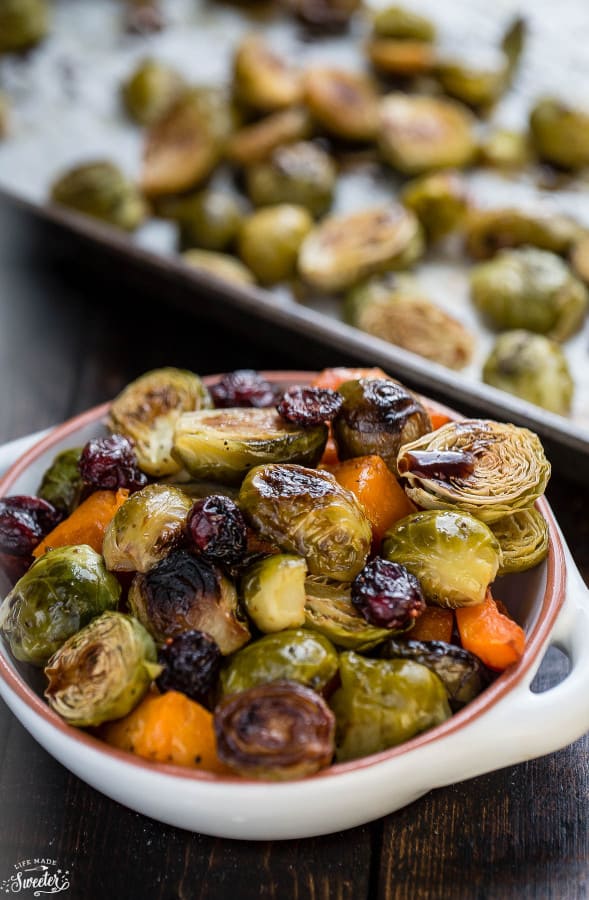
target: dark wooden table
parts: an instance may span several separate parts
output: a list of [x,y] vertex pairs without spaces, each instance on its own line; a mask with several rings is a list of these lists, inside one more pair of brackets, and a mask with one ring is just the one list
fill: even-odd
[[[192,900],[196,898],[304,900],[387,898],[414,900],[441,898],[500,898],[572,900],[589,896],[588,737],[550,756],[434,792],[389,817],[351,831],[315,839],[272,843],[249,843],[215,839],[165,826],[132,812],[92,790],[60,766],[35,743],[0,701],[0,882],[12,873],[15,861],[50,856],[72,872],[70,890],[63,896],[84,900]],[[255,342],[226,324],[221,335],[195,319],[168,309],[161,298],[123,287],[117,270],[91,275],[75,263],[65,245],[47,250],[45,238],[22,213],[0,206],[0,442],[40,429],[113,396],[125,382],[150,367],[166,364],[186,366],[203,373],[246,366],[280,368],[333,363],[336,359],[293,341],[263,346],[268,336],[259,330]],[[560,476],[554,478],[548,494],[583,574],[589,581],[589,492]],[[564,657],[552,652],[538,679],[544,687],[555,682],[567,671]]]

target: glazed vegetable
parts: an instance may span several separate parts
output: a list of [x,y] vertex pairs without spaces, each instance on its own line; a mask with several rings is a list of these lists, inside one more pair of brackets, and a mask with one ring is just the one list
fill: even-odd
[[108,161],[94,161],[71,168],[60,176],[52,185],[50,194],[52,202],[100,220],[127,231],[132,231],[141,225],[147,215],[147,207],[136,186],[132,184],[116,165]]
[[2,0],[0,7],[0,53],[24,51],[40,42],[47,34],[49,27],[50,10],[48,0]]
[[378,125],[378,103],[376,90],[373,81],[363,73],[346,71],[341,69],[324,67],[312,67],[306,71],[304,80],[305,102],[313,118],[319,126],[333,136],[351,141],[370,141],[376,136]]
[[430,240],[434,241],[452,232],[462,225],[468,209],[468,197],[465,184],[459,173],[452,171],[444,171],[425,175],[407,182],[401,192],[401,199],[404,205],[416,215]]
[[[361,652],[368,651],[390,637],[391,633],[389,629],[372,625],[356,610],[351,599],[351,584],[332,581],[325,578],[310,576],[306,581],[305,627],[325,636],[336,646]],[[395,633],[404,632],[406,628],[400,628]]]
[[259,561],[247,570],[242,580],[241,592],[247,613],[258,629],[265,633],[277,632],[303,625],[305,621],[305,582],[307,567],[305,560],[292,554],[276,554]]
[[302,206],[283,203],[258,210],[245,219],[238,236],[238,251],[242,260],[262,284],[274,284],[294,277],[299,249],[305,238],[312,228],[313,222],[311,214]]
[[50,503],[64,515],[69,515],[78,504],[82,489],[82,481],[78,466],[82,447],[64,450],[57,454],[52,463],[45,472],[36,495]]
[[527,245],[559,254],[564,254],[570,249],[579,232],[579,226],[567,216],[521,208],[506,207],[472,211],[469,216],[466,225],[466,251],[476,259],[486,259],[495,255],[499,250]]
[[410,636],[413,641],[426,642],[433,641],[440,642],[451,643],[454,627],[454,613],[451,609],[434,606],[426,606],[426,608],[416,620],[411,632]]
[[326,292],[333,292],[347,289],[373,273],[394,269],[402,269],[411,266],[423,253],[423,236],[417,218],[408,210],[396,203],[390,203],[385,206],[374,207],[357,212],[333,216],[326,219],[312,230],[301,245],[299,257],[299,271],[303,279],[313,288]]
[[483,382],[506,391],[553,412],[565,415],[570,411],[574,387],[566,358],[559,344],[543,335],[535,334],[523,330],[508,331],[498,337],[483,366]]
[[454,509],[470,513],[489,524],[520,509],[529,507],[543,494],[549,479],[551,469],[538,436],[526,429],[487,420],[466,420],[451,423],[402,447],[398,459],[399,472],[405,480],[405,488],[410,498],[419,506],[426,509]]
[[143,624],[158,643],[163,643],[168,639],[184,632],[196,630],[204,632],[214,639],[224,655],[232,653],[247,643],[250,637],[248,626],[239,616],[235,586],[218,568],[184,550],[175,550],[146,573],[136,575],[129,591],[128,601],[131,611]]
[[287,780],[307,776],[330,764],[333,756],[334,722],[333,714],[322,698],[312,690],[295,682],[278,681],[255,687],[225,699],[215,710],[214,723],[220,759],[236,773],[247,777],[268,780]]
[[242,286],[250,286],[255,284],[256,280],[252,272],[241,262],[228,254],[198,249],[189,249],[182,254],[182,258],[187,265],[201,272],[205,273],[223,281]]
[[211,251],[223,251],[230,247],[235,241],[243,220],[243,206],[236,196],[225,191],[209,189],[178,201],[173,212],[179,227],[179,239],[180,249],[185,250],[193,247]]
[[429,602],[452,608],[478,604],[483,601],[488,587],[495,579],[501,560],[500,546],[489,527],[470,514],[441,510],[430,510],[415,513],[396,523],[385,535],[382,547],[383,556],[387,559],[401,564],[417,577],[424,595]]
[[260,162],[270,156],[273,150],[280,146],[304,140],[310,136],[312,129],[312,125],[308,110],[301,108],[292,108],[275,113],[244,127],[233,134],[227,143],[226,154],[230,161],[239,165],[246,166]]
[[104,539],[107,528],[121,506],[128,500],[129,492],[125,489],[120,489],[116,491],[97,491],[92,494],[65,519],[56,526],[33,551],[33,556],[40,557],[48,550],[71,545],[84,544],[89,546],[98,553],[102,552]]
[[441,641],[424,642],[416,640],[403,641],[393,638],[381,646],[380,651],[381,658],[412,660],[427,667],[439,677],[447,691],[449,703],[453,711],[457,711],[475,698],[487,686],[488,678],[483,665],[475,655],[464,649]]
[[153,124],[171,109],[185,88],[185,82],[179,73],[172,67],[161,61],[151,58],[142,60],[122,86],[122,99],[128,115],[139,124],[148,126]]
[[547,523],[541,513],[533,507],[518,511],[512,515],[506,516],[491,524],[491,528],[501,547],[501,564],[498,574],[503,575],[511,573],[524,571],[537,565],[547,556],[549,547],[549,535]]
[[418,734],[444,722],[451,714],[444,685],[438,676],[425,666],[411,660],[380,660],[363,658],[352,651],[340,655],[340,671],[342,686],[333,696],[331,704],[336,716],[336,760],[341,762],[366,756],[399,745]]
[[535,150],[542,159],[557,166],[567,169],[581,169],[589,165],[589,114],[586,110],[573,107],[552,98],[543,98],[538,101],[530,112],[530,130]]
[[381,100],[379,111],[379,144],[383,157],[394,168],[405,175],[418,175],[434,169],[454,167],[461,168],[469,164],[475,156],[476,146],[473,127],[474,121],[467,108],[455,101],[436,97],[391,93]]
[[495,327],[506,330],[520,328],[546,335],[556,340],[564,340],[580,328],[587,311],[588,293],[584,285],[572,275],[566,264],[558,256],[529,246],[515,250],[501,251],[494,260],[476,265],[471,272],[471,294],[474,305]]
[[285,551],[298,554],[306,559],[309,572],[314,575],[323,575],[338,581],[350,581],[363,568],[371,545],[372,529],[356,498],[338,484],[331,474],[294,465],[275,465],[258,466],[246,476],[239,493],[239,505],[252,526],[260,535]]
[[146,572],[184,540],[187,518],[193,504],[192,499],[177,487],[171,485],[151,484],[131,496],[119,509],[106,530],[102,551],[108,570],[122,572]]
[[423,296],[421,289],[410,276],[399,276],[390,272],[377,275],[359,284],[348,292],[344,308],[344,319],[361,330],[452,369],[461,369],[471,361],[474,345],[474,337],[458,320]]
[[234,60],[233,87],[234,93],[238,100],[257,111],[270,112],[295,105],[302,99],[302,81],[300,73],[287,64],[282,56],[272,50],[258,34],[249,34],[241,41],[236,50]]
[[34,563],[5,598],[0,608],[0,626],[15,658],[43,667],[64,642],[102,612],[116,608],[121,591],[118,581],[106,570],[102,557],[89,546],[79,545],[50,550]]
[[311,142],[300,142],[276,148],[268,159],[252,166],[246,171],[246,184],[249,197],[256,206],[268,206],[274,204],[297,204],[309,210],[313,216],[320,216],[328,210],[331,204],[336,178],[335,166],[328,154],[319,146]]
[[430,431],[431,427],[429,416],[419,399],[400,383],[389,380],[363,379],[347,382],[340,386],[339,391],[344,398],[344,403],[333,422],[332,427],[340,460],[367,455],[380,455],[391,471],[396,474],[397,468],[397,455],[402,445]]
[[224,411],[204,411],[182,415],[177,421],[174,442],[174,453],[191,475],[199,479],[212,479],[222,483],[239,484],[247,472],[254,467],[266,462],[296,462],[302,465],[315,465],[321,457],[327,438],[327,427],[322,424],[309,428],[287,424],[274,409],[243,408]]
[[101,736],[109,745],[135,754],[153,762],[191,767],[221,774],[228,772],[218,758],[212,716],[205,708],[178,692],[170,691],[160,696],[154,693],[148,694],[130,714],[118,721],[109,723],[101,729]]
[[338,671],[338,654],[330,642],[324,635],[298,628],[264,636],[234,654],[221,674],[222,696],[239,693],[259,685],[282,680],[287,680],[299,683],[320,692],[328,686]]
[[151,476],[162,476],[178,472],[179,466],[171,455],[174,428],[177,420],[183,412],[210,408],[212,404],[209,393],[200,378],[191,372],[173,368],[163,368],[148,372],[126,386],[113,402],[109,414],[109,426],[113,432],[124,434],[133,441],[140,467]]
[[48,682],[45,695],[52,709],[69,724],[83,727],[94,726],[127,715],[139,702],[160,670],[157,661],[156,647],[151,637],[138,621],[119,612],[107,611],[96,618],[66,641],[50,659],[45,669]]
[[456,610],[456,619],[463,648],[474,654],[488,667],[497,671],[502,671],[519,660],[523,654],[525,643],[525,636],[522,628],[510,618],[499,611],[497,604],[489,592],[482,603],[474,607]]

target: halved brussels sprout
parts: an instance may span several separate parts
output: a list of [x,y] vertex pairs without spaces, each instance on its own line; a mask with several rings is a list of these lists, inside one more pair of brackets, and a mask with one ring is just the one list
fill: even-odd
[[445,687],[439,677],[428,668],[411,660],[381,660],[364,658],[351,651],[340,655],[340,672],[342,684],[331,700],[331,705],[336,717],[336,760],[341,762],[367,756],[401,744],[418,734],[444,722],[451,714]]
[[574,277],[562,259],[551,253],[531,247],[525,247],[514,250],[501,251],[493,260],[476,265],[471,271],[471,294],[474,305],[498,329],[523,329],[543,334],[560,341],[564,340],[580,328],[587,311],[589,295],[583,283]]
[[305,623],[305,582],[308,566],[303,558],[290,554],[276,554],[258,561],[245,572],[241,585],[241,591],[246,611],[259,630],[265,633],[277,632],[289,628],[295,628]]
[[430,43],[436,40],[436,29],[434,23],[429,19],[401,6],[392,5],[378,11],[374,17],[373,26],[374,32],[377,36],[387,38],[396,38],[400,40],[419,41]]
[[116,165],[108,161],[95,161],[74,167],[63,174],[51,186],[51,201],[55,203],[92,217],[127,231],[133,231],[142,224],[147,214],[147,207],[136,186],[130,182]]
[[263,38],[256,34],[249,34],[241,41],[236,50],[234,60],[233,87],[234,93],[238,100],[250,107],[263,112],[270,112],[295,105],[302,99],[302,79],[300,73],[285,62],[283,56],[271,50]]
[[489,585],[495,580],[501,560],[501,552],[499,544],[489,527],[471,514],[434,509],[412,514],[398,521],[384,536],[382,548],[384,558],[401,564],[418,578],[424,595],[428,601],[437,605],[451,608],[476,605],[483,602]]
[[379,145],[385,160],[394,168],[406,175],[417,175],[439,168],[461,168],[467,166],[473,159],[476,153],[476,143],[474,131],[474,120],[468,109],[456,101],[422,95],[408,95],[398,92],[387,95],[380,103]]
[[397,460],[399,473],[406,480],[405,491],[418,506],[427,509],[448,509],[465,511],[490,524],[504,516],[530,506],[543,494],[552,470],[538,436],[527,429],[488,420],[467,420],[459,422],[452,422],[402,447]]
[[436,52],[431,43],[419,40],[400,39],[396,38],[373,37],[367,42],[366,51],[372,64],[378,71],[388,75],[399,76],[413,76],[427,73],[433,70],[436,62]]
[[299,252],[299,270],[302,277],[310,286],[324,292],[334,292],[347,289],[362,279],[376,272],[410,267],[421,255],[424,248],[422,232],[418,221],[413,213],[396,203],[390,203],[385,206],[375,207],[357,212],[334,216],[323,220],[304,240]]
[[260,162],[270,156],[277,147],[304,140],[310,137],[312,130],[312,124],[308,111],[302,108],[294,108],[278,112],[246,126],[234,133],[227,143],[226,154],[229,160],[238,165],[247,166]]
[[102,557],[86,544],[50,549],[32,565],[6,597],[0,607],[0,626],[16,659],[43,667],[52,655],[71,636],[102,612],[116,608],[121,592],[120,583],[106,569]]
[[487,259],[495,255],[499,250],[526,245],[559,254],[568,252],[581,230],[576,222],[566,216],[553,214],[538,210],[533,211],[520,208],[507,207],[472,211],[466,223],[466,251],[476,259]]
[[570,106],[553,98],[545,98],[538,101],[530,112],[530,130],[535,149],[542,159],[557,166],[574,170],[583,168],[589,165],[589,112]]
[[249,641],[250,634],[247,624],[240,615],[236,590],[234,585],[219,568],[184,550],[175,550],[146,573],[135,575],[129,591],[128,600],[130,609],[158,643],[163,644],[167,639],[188,631],[201,631],[213,638],[224,655],[231,654]]
[[456,230],[464,221],[469,205],[466,185],[459,173],[450,171],[429,174],[408,182],[402,190],[400,196],[404,205],[415,213],[425,231],[428,238],[434,241]]
[[440,641],[429,641],[425,642],[392,638],[380,648],[380,655],[386,659],[408,659],[424,665],[436,674],[444,684],[451,708],[456,711],[474,699],[488,684],[489,678],[484,666],[475,655],[460,647]]
[[338,390],[345,399],[332,424],[333,434],[337,447],[339,460],[344,460],[359,456],[380,455],[395,474],[397,455],[401,446],[431,430],[431,421],[428,413],[415,395],[398,382],[387,379],[362,379],[344,383]]
[[295,553],[305,558],[311,574],[325,576],[337,581],[351,581],[364,567],[372,542],[372,528],[354,495],[342,488],[329,472],[308,469],[298,465],[264,465],[252,470],[245,478],[239,493],[239,505],[252,526],[260,535],[288,552]]
[[82,451],[82,447],[66,449],[57,454],[49,468],[44,473],[37,495],[50,503],[61,513],[66,516],[70,514],[78,504],[82,493],[83,483],[78,465]]
[[411,351],[423,357],[454,369],[461,369],[471,361],[474,344],[474,338],[462,324],[436,305],[421,295],[421,290],[409,277],[397,276],[392,273],[386,273],[372,278],[352,289],[347,295],[344,310],[345,320],[363,331]]
[[235,195],[228,192],[209,189],[176,201],[168,209],[168,217],[172,218],[178,223],[180,249],[200,248],[212,251],[222,251],[233,245],[243,220],[243,204]]
[[549,547],[549,533],[547,523],[541,514],[534,506],[504,517],[491,524],[491,528],[501,547],[502,556],[500,568],[498,572],[500,576],[516,572],[521,572],[536,566],[547,556]]
[[187,518],[193,504],[192,498],[173,485],[151,484],[131,495],[118,510],[106,529],[103,545],[103,556],[109,570],[123,572],[146,572],[164,557],[183,540]]
[[338,654],[328,639],[320,634],[298,628],[265,635],[241,650],[231,657],[226,668],[221,673],[222,696],[241,692],[257,685],[280,680],[288,680],[300,683],[320,692],[331,682],[338,670]]
[[49,27],[49,16],[50,10],[48,0],[3,0],[0,4],[0,52],[16,52],[25,50],[39,43],[47,34]]
[[171,455],[174,427],[179,416],[185,412],[211,408],[212,402],[208,391],[198,376],[189,371],[172,368],[161,368],[146,373],[127,385],[112,403],[109,414],[109,426],[112,432],[123,434],[132,440],[140,468],[150,475],[157,477],[176,473],[180,468]]
[[522,168],[530,162],[531,156],[531,149],[527,133],[498,128],[491,131],[482,141],[479,148],[479,160],[482,164],[501,169],[515,169]]
[[378,125],[378,100],[375,87],[371,79],[363,73],[325,67],[314,67],[307,70],[305,77],[305,102],[314,120],[331,135],[351,141],[370,141],[376,136]]
[[336,178],[336,167],[329,155],[319,146],[310,142],[301,142],[276,148],[269,159],[251,167],[246,173],[247,190],[250,198],[256,206],[265,206],[284,203],[297,204],[306,208],[315,216],[321,216],[331,205]]
[[162,669],[157,663],[157,652],[153,639],[137,620],[117,612],[105,612],[67,640],[51,658],[45,670],[49,683],[44,693],[50,705],[68,724],[81,727],[97,726],[105,722],[123,717],[137,705]]
[[310,576],[306,581],[305,623],[306,627],[323,635],[333,642],[336,646],[360,652],[369,650],[391,637],[391,630],[372,625],[356,610],[351,600],[351,583],[331,582],[329,579]]
[[148,58],[141,61],[130,76],[124,83],[122,87],[122,98],[127,112],[134,121],[142,125],[152,125],[160,118],[171,109],[185,88],[185,83],[182,77],[173,67],[152,58]]
[[287,423],[273,408],[235,408],[200,412],[182,415],[177,422],[174,440],[174,453],[189,473],[197,479],[211,479],[222,483],[239,484],[250,469],[267,462],[295,462],[311,466],[317,465],[321,457],[327,440],[327,427],[323,425],[305,428]]
[[301,206],[283,203],[261,209],[246,218],[240,230],[238,241],[239,254],[243,261],[259,280],[265,284],[272,284],[290,279],[294,276],[300,246],[313,226],[313,220],[308,210]]
[[570,411],[574,386],[565,355],[557,343],[542,335],[535,334],[522,330],[517,330],[504,333],[498,337],[483,366],[483,378],[484,382],[558,414],[565,415]]
[[246,285],[250,286],[256,284],[256,279],[250,270],[237,259],[228,254],[198,249],[189,249],[182,254],[182,258],[186,264],[193,268],[210,274],[222,280],[239,285]]

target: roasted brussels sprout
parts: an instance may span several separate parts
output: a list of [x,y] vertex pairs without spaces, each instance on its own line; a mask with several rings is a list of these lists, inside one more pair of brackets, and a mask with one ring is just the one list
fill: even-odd
[[383,556],[387,559],[401,564],[417,577],[427,600],[440,606],[455,607],[476,605],[484,600],[489,585],[494,581],[500,565],[501,555],[500,547],[489,527],[470,514],[435,509],[412,514],[400,520],[386,533],[382,547]]
[[455,712],[474,699],[488,685],[489,677],[483,664],[475,655],[460,647],[440,641],[428,641],[400,640],[392,638],[380,647],[381,658],[412,660],[427,667],[439,677],[446,689],[451,707]]
[[277,147],[304,140],[310,137],[312,130],[312,124],[308,111],[302,108],[292,108],[272,114],[237,131],[227,142],[226,155],[231,162],[244,166],[252,165],[260,162],[270,156]]
[[499,250],[527,245],[558,254],[564,254],[571,248],[580,231],[579,227],[573,220],[563,215],[508,207],[471,211],[466,224],[466,251],[476,259],[486,259],[495,255]]
[[274,409],[238,408],[225,410],[203,411],[181,416],[177,423],[174,441],[174,454],[191,475],[199,479],[211,479],[222,483],[239,484],[247,472],[254,467],[266,462],[295,462],[311,466],[316,465],[321,458],[327,438],[327,427],[323,425],[306,428],[289,424],[282,419]]
[[432,44],[435,39],[435,28],[429,20],[406,9],[396,6],[392,6],[379,11],[374,18],[373,35],[367,46],[368,56],[375,67],[386,74],[399,75],[415,75],[431,71],[435,62],[435,52]]
[[338,390],[344,398],[344,403],[334,420],[332,426],[340,460],[369,455],[380,455],[395,474],[397,455],[402,445],[417,438],[431,430],[430,417],[418,398],[400,383],[386,379],[361,379],[344,383]]
[[535,150],[544,161],[566,169],[581,169],[589,165],[589,114],[586,110],[575,108],[551,98],[545,98],[538,101],[530,112],[530,130]]
[[247,190],[250,198],[256,206],[266,206],[274,204],[297,204],[306,208],[315,216],[321,216],[331,205],[336,178],[335,165],[327,153],[317,145],[310,142],[300,142],[275,149],[270,158],[251,167],[246,173]]
[[482,164],[494,167],[498,169],[517,169],[522,168],[530,162],[531,152],[528,135],[522,132],[499,128],[492,131],[484,138],[479,147],[479,160]]
[[148,126],[153,124],[171,109],[185,88],[185,82],[178,72],[172,67],[163,62],[149,58],[141,61],[122,87],[122,99],[127,112],[132,119],[139,124]]
[[303,207],[285,203],[260,209],[248,217],[244,222],[239,233],[238,244],[239,256],[261,283],[272,284],[287,280],[295,275],[297,258],[301,244],[314,225],[309,211]]
[[459,173],[450,171],[429,174],[408,182],[401,191],[401,199],[404,205],[416,215],[430,240],[434,241],[454,231],[462,225],[468,209],[468,197],[465,184]]
[[410,278],[387,273],[373,277],[354,288],[347,294],[344,312],[346,321],[363,331],[431,360],[454,369],[461,369],[471,361],[474,344],[474,338],[462,324],[443,310],[421,295],[421,290]]
[[66,641],[51,658],[45,670],[48,681],[45,695],[50,705],[68,724],[83,727],[98,726],[104,722],[120,718],[128,713],[138,704],[161,669],[157,662],[157,652],[152,637],[136,619],[110,610],[100,615]]
[[361,7],[361,0],[288,0],[288,4],[295,12],[302,22],[314,29],[321,30],[338,30],[347,26],[352,16]]
[[178,223],[180,249],[200,248],[211,251],[224,251],[234,243],[243,220],[243,206],[236,196],[225,191],[205,190],[179,202],[176,208],[174,217]]
[[387,95],[380,103],[379,116],[379,144],[384,159],[394,168],[405,175],[418,175],[435,169],[467,166],[473,159],[476,153],[476,144],[473,126],[475,121],[468,109],[455,101],[428,96],[408,95],[398,92]]
[[51,186],[51,200],[55,203],[100,220],[127,231],[133,231],[142,224],[147,214],[147,207],[136,186],[131,183],[116,165],[107,161],[95,161],[74,167],[63,174]]
[[412,41],[420,41],[430,43],[434,42],[436,38],[436,28],[432,21],[404,7],[392,5],[378,11],[374,18],[373,26],[374,34],[380,37]]
[[63,450],[57,454],[49,468],[44,473],[37,495],[51,504],[61,513],[66,516],[70,514],[78,504],[82,493],[83,484],[78,465],[82,451],[82,447]]
[[325,292],[334,292],[348,289],[362,279],[376,272],[409,267],[421,256],[424,246],[421,228],[414,214],[399,204],[390,203],[387,205],[327,218],[308,235],[301,246],[299,256],[299,271],[304,280],[312,287]]
[[252,526],[260,535],[288,552],[296,553],[306,559],[309,572],[314,575],[323,575],[337,581],[350,581],[363,569],[371,545],[372,535],[371,527],[356,498],[341,487],[329,472],[309,469],[296,465],[277,465],[258,466],[246,476],[239,493],[239,505]]
[[312,116],[319,126],[333,136],[351,141],[370,141],[376,136],[378,125],[378,101],[375,87],[371,79],[362,73],[324,67],[315,67],[307,70],[305,77],[305,101]]
[[180,468],[171,455],[174,427],[179,416],[184,412],[210,408],[212,404],[209,393],[200,378],[191,372],[173,368],[163,368],[148,372],[126,386],[112,403],[109,415],[109,425],[112,431],[129,437],[134,444],[137,457],[141,469],[155,477],[176,473]]
[[286,63],[283,57],[270,49],[264,40],[258,34],[250,34],[245,37],[237,47],[234,60],[233,88],[236,98],[247,106],[262,112],[270,112],[295,105],[302,100],[302,77],[298,71]]
[[187,517],[194,500],[173,485],[151,484],[131,496],[118,510],[106,529],[103,545],[103,554],[108,570],[123,572],[146,572],[184,540]]
[[582,233],[577,238],[571,250],[570,257],[571,266],[575,275],[582,280],[585,284],[589,285],[589,233]]
[[574,386],[566,358],[560,346],[554,341],[544,336],[521,330],[517,330],[504,333],[498,337],[483,366],[483,378],[484,382],[558,414],[565,415],[570,411]]
[[47,34],[49,27],[49,5],[48,0],[3,0],[0,4],[0,52],[16,52],[25,50],[39,43]]
[[184,632],[196,630],[204,632],[214,639],[224,655],[232,653],[244,645],[250,638],[249,628],[239,613],[235,586],[219,568],[184,550],[175,550],[145,574],[136,575],[130,587],[128,600],[131,611],[147,629],[158,643],[163,644],[166,640]]
[[460,101],[472,107],[490,107],[498,101],[508,86],[509,72],[506,58],[498,51],[494,52],[489,49],[484,53],[478,48],[472,62],[465,58],[450,58],[438,61],[436,68],[436,75],[445,92]]
[[369,650],[391,637],[389,628],[375,627],[359,614],[351,600],[351,584],[331,581],[327,579],[310,576],[306,581],[305,623],[306,627],[323,635],[333,642],[336,646],[361,652]]
[[417,505],[425,509],[449,509],[469,512],[488,524],[520,509],[529,507],[543,494],[550,476],[551,469],[538,436],[526,429],[487,420],[467,420],[450,423],[402,447],[397,462],[399,474],[406,480],[406,492]]
[[476,265],[471,272],[471,294],[475,307],[498,329],[522,329],[547,335],[555,340],[564,340],[579,329],[586,314],[589,296],[586,287],[572,275],[567,265],[557,255],[530,247],[502,251],[492,260]]
[[214,276],[219,279],[238,285],[250,286],[257,283],[251,271],[237,259],[228,254],[198,249],[189,249],[182,254],[183,261],[191,267]]
[[232,656],[221,675],[222,696],[241,692],[255,686],[273,681],[286,680],[300,683],[320,692],[331,682],[338,670],[338,654],[328,639],[324,635],[298,628],[265,635],[242,649]]
[[0,607],[0,627],[17,659],[43,667],[55,651],[71,636],[102,612],[116,608],[122,590],[116,578],[107,571],[101,556],[87,545],[77,545],[49,550],[32,565],[7,596]]
[[276,554],[258,561],[247,570],[242,580],[241,591],[246,611],[259,630],[265,633],[278,632],[288,628],[295,628],[305,623],[305,582],[308,566],[303,558],[290,554]]
[[351,651],[340,655],[340,672],[342,684],[330,702],[336,717],[336,760],[342,762],[376,753],[405,742],[418,734],[444,722],[451,714],[446,690],[440,678],[425,666],[411,660],[380,660],[364,658]]
[[215,710],[214,723],[219,759],[237,773],[247,777],[268,780],[287,780],[311,775],[331,762],[334,749],[334,716],[324,700],[314,691],[295,682],[280,681],[258,686],[226,698]]
[[541,514],[534,506],[504,517],[491,524],[491,528],[501,547],[501,564],[498,572],[500,576],[516,572],[521,572],[536,566],[547,556],[549,547],[549,535],[547,523]]

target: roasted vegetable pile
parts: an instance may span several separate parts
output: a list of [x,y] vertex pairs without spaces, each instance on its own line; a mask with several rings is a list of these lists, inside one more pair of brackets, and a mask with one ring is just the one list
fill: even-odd
[[440,724],[478,696],[497,674],[520,661],[525,635],[501,601],[497,576],[537,566],[548,553],[548,526],[534,504],[545,488],[551,471],[538,438],[526,429],[484,420],[452,421],[381,370],[328,369],[306,385],[270,383],[252,370],[226,375],[210,388],[194,373],[169,368],[148,372],[126,387],[112,403],[108,420],[110,433],[58,454],[43,477],[37,495],[0,498],[0,563],[14,585],[0,606],[0,631],[16,659],[44,670],[48,705],[70,725],[89,729],[108,744],[151,760],[251,778],[281,780],[308,776],[334,763],[365,757],[396,746]]

